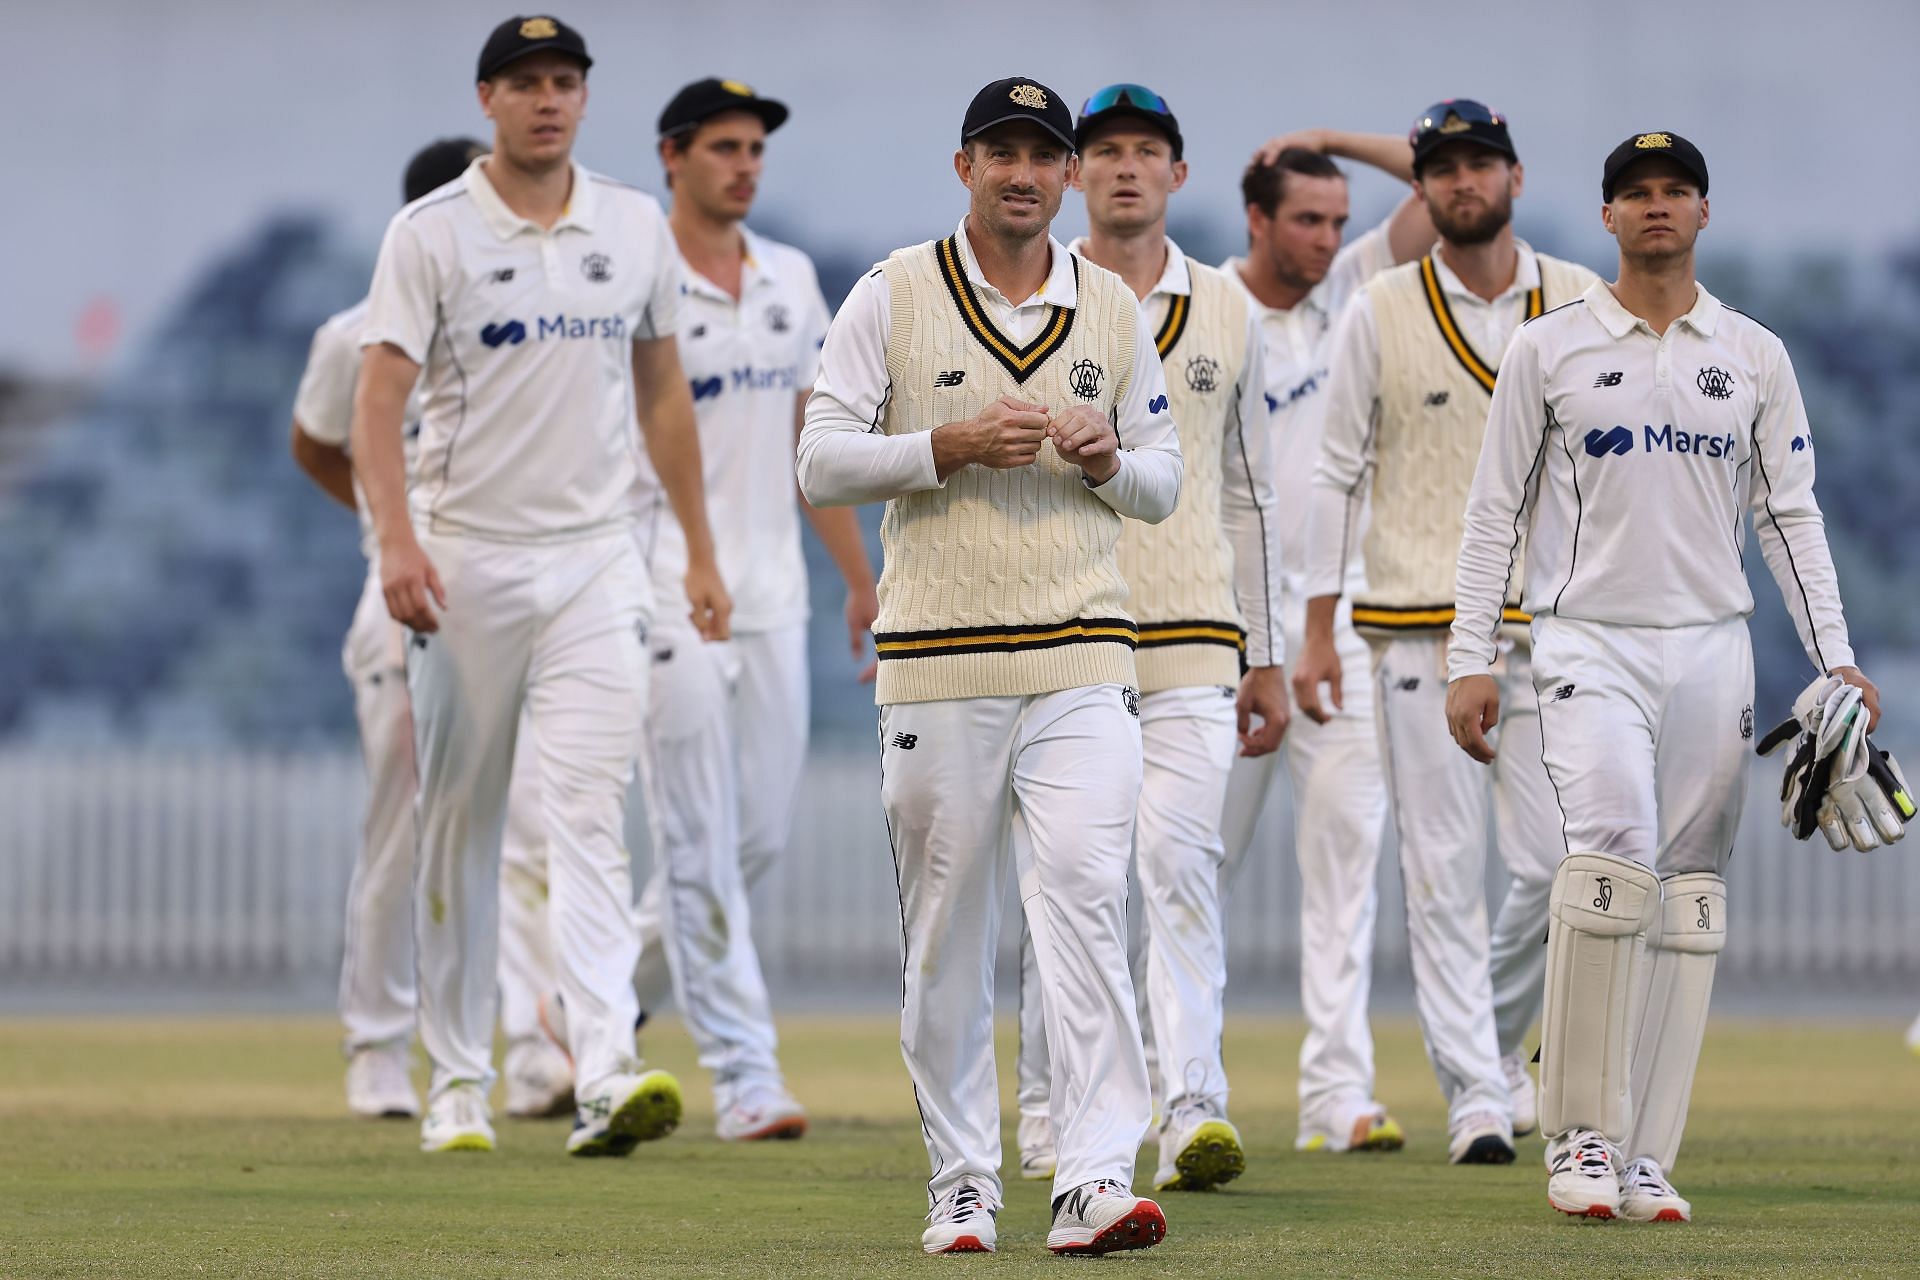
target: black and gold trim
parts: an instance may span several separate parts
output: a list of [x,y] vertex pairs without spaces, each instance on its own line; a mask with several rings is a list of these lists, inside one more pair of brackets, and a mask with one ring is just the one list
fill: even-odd
[[[1076,308],[1053,306],[1035,339],[1024,347],[1017,347],[988,320],[966,275],[956,235],[938,242],[936,252],[942,277],[965,324],[981,344],[1016,381],[1022,384],[1056,351],[1064,345],[1073,328]],[[1072,261],[1077,289],[1079,281],[1078,257]]]
[[1133,649],[1140,641],[1139,631],[1130,620],[1122,618],[1095,618],[1034,625],[1010,625],[874,634],[876,655],[880,661],[964,654],[1017,653],[1084,643],[1119,643]]
[[1152,622],[1138,624],[1138,646],[1142,649],[1182,645],[1205,644],[1219,645],[1239,651],[1245,649],[1245,633],[1241,628],[1227,622],[1204,620]]
[[[1432,314],[1444,340],[1463,368],[1491,395],[1496,384],[1497,368],[1488,365],[1465,339],[1454,318],[1438,279],[1434,257],[1430,254],[1420,260],[1420,271],[1424,290]],[[1544,310],[1543,288],[1537,286],[1527,293],[1525,321],[1537,318]]]
[[1187,326],[1191,308],[1191,296],[1174,294],[1170,298],[1170,306],[1166,317],[1155,337],[1156,350],[1162,359],[1166,358],[1182,337]]
[[[1351,612],[1354,627],[1385,631],[1409,631],[1450,627],[1456,617],[1453,605],[1429,605],[1406,607],[1390,607],[1355,603]],[[1501,623],[1525,625],[1531,622],[1531,615],[1516,606],[1507,605],[1501,609]]]

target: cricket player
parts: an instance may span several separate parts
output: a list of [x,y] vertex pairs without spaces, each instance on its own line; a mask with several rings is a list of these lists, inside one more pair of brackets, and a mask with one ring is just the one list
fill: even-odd
[[[670,519],[657,473],[643,460],[635,493],[636,539],[652,573],[658,620],[649,635],[654,675],[640,772],[655,860],[639,907],[643,949],[636,983],[642,1010],[659,1001],[668,985],[715,1083],[717,1129],[722,1139],[798,1138],[806,1130],[806,1113],[784,1084],[766,988],[751,933],[748,893],[787,842],[805,753],[809,706],[806,628],[808,597],[795,484],[795,441],[829,315],[809,258],[744,226],[762,172],[767,136],[788,119],[788,107],[735,80],[704,79],[681,88],[659,117],[659,152],[673,196],[670,219],[683,265],[682,351],[699,425],[706,494],[719,564],[733,605],[730,641],[704,644],[689,622],[681,584],[688,562],[685,539]],[[871,567],[854,511],[804,508],[847,582],[849,645],[859,662],[878,607]],[[535,862],[543,882],[544,858],[510,839],[508,863]]]
[[[688,599],[703,635],[725,637],[728,607],[706,523],[691,397],[675,351],[681,284],[671,232],[656,201],[571,162],[591,61],[579,32],[549,16],[510,18],[491,33],[477,62],[478,102],[495,127],[494,147],[457,181],[402,211],[388,227],[371,288],[352,436],[354,461],[372,513],[388,610],[411,631],[408,659],[419,777],[416,909],[421,1036],[434,1070],[421,1144],[426,1151],[493,1148],[485,1098],[496,1001],[497,899],[503,817],[520,716],[529,716],[552,863],[553,935],[578,1084],[569,1153],[621,1155],[676,1126],[682,1104],[677,1081],[634,1060],[632,971],[639,951],[623,830],[625,790],[637,756],[647,696],[649,579],[633,542],[629,496],[636,474],[635,416],[689,543]],[[403,402],[422,376],[424,404],[412,490],[405,485],[400,445]]]
[[1049,1248],[1063,1254],[1150,1247],[1165,1233],[1161,1209],[1128,1189],[1152,1105],[1127,959],[1125,893],[1142,770],[1135,630],[1115,549],[1123,517],[1159,522],[1174,512],[1183,467],[1152,332],[1122,279],[1070,253],[1047,233],[1069,178],[1074,118],[1051,88],[1019,76],[987,84],[967,107],[954,164],[971,206],[950,237],[899,250],[857,283],[829,330],[798,453],[802,489],[816,506],[887,500],[877,640],[882,792],[901,896],[903,955],[902,1043],[932,1164],[927,1252],[992,1251],[1001,1196],[998,1102],[992,1043],[993,960],[1010,851],[1039,970],[1052,1065],[1052,1112],[1058,1148]]
[[[360,852],[349,883],[339,1007],[345,1031],[346,1089],[349,1108],[361,1116],[409,1118],[419,1115],[419,1102],[409,1078],[409,1057],[415,1014],[412,895],[415,778],[411,716],[405,681],[405,635],[386,612],[371,524],[355,483],[348,442],[368,303],[364,300],[328,319],[316,332],[295,400],[291,444],[294,460],[322,492],[359,515],[368,574],[343,647],[342,664],[353,695],[369,791]],[[470,138],[449,138],[427,145],[410,160],[403,178],[404,201],[409,204],[456,179],[485,148]],[[402,417],[410,430],[419,422],[419,404],[410,398]]]
[[[1337,1152],[1398,1149],[1403,1131],[1374,1097],[1373,1045],[1367,1016],[1376,913],[1376,874],[1387,806],[1369,688],[1361,682],[1323,724],[1292,713],[1279,754],[1234,759],[1222,821],[1229,882],[1246,857],[1279,760],[1284,760],[1293,798],[1294,846],[1301,879],[1301,997],[1307,1030],[1300,1049],[1298,1150]],[[1281,544],[1283,651],[1295,654],[1304,636],[1305,515],[1323,424],[1333,321],[1358,287],[1377,272],[1427,252],[1435,237],[1424,203],[1409,193],[1383,222],[1341,247],[1349,212],[1348,183],[1333,157],[1357,160],[1402,181],[1411,181],[1411,148],[1404,136],[1312,129],[1274,138],[1257,152],[1240,183],[1248,227],[1248,252],[1221,267],[1245,292],[1263,338],[1264,402],[1271,442]],[[1368,649],[1352,628],[1345,601],[1334,617],[1336,646],[1344,661],[1363,666]],[[1348,594],[1365,584],[1357,547],[1347,565]]]
[[[1166,202],[1188,177],[1180,125],[1164,98],[1146,86],[1115,83],[1088,97],[1075,124],[1075,187],[1085,195],[1091,234],[1069,250],[1120,275],[1140,301],[1162,361],[1186,470],[1179,506],[1164,523],[1124,525],[1117,549],[1139,635],[1138,669],[1144,773],[1135,831],[1135,854],[1144,900],[1146,1006],[1159,1061],[1159,1158],[1155,1190],[1206,1190],[1238,1177],[1246,1163],[1240,1136],[1227,1117],[1228,1086],[1221,1047],[1225,974],[1220,817],[1234,754],[1262,756],[1276,749],[1288,720],[1279,620],[1281,562],[1259,336],[1246,296],[1220,271],[1190,260],[1166,234]],[[1046,1043],[1037,966],[1023,956],[1020,1049],[1022,1174],[1054,1162],[1047,1093]]]
[[1561,831],[1555,843],[1541,1067],[1541,1129],[1548,1142],[1549,1203],[1569,1215],[1686,1222],[1692,1209],[1671,1184],[1727,919],[1725,873],[1742,807],[1753,731],[1753,664],[1745,618],[1754,605],[1742,569],[1742,518],[1748,514],[1814,668],[1859,689],[1874,720],[1879,696],[1854,663],[1814,483],[1813,440],[1788,355],[1775,335],[1695,283],[1694,242],[1708,222],[1708,168],[1699,150],[1675,132],[1630,136],[1604,161],[1602,221],[1619,243],[1618,281],[1596,284],[1522,328],[1502,361],[1460,545],[1446,712],[1452,736],[1476,762],[1503,762],[1516,747],[1487,733],[1514,710],[1514,691],[1497,677],[1501,620],[1524,538],[1526,611],[1532,616],[1532,691]]
[[[1365,501],[1372,509],[1362,543],[1367,587],[1352,599],[1352,621],[1371,646],[1376,715],[1400,848],[1417,1010],[1428,1053],[1449,1108],[1449,1159],[1455,1164],[1510,1163],[1514,1137],[1534,1119],[1514,1106],[1532,1099],[1519,1044],[1537,1009],[1545,893],[1552,869],[1539,850],[1554,828],[1550,787],[1534,749],[1537,719],[1515,715],[1503,728],[1509,747],[1492,779],[1493,825],[1514,881],[1495,932],[1502,945],[1501,1021],[1512,1040],[1498,1036],[1483,885],[1488,823],[1488,778],[1461,762],[1444,733],[1445,631],[1451,620],[1461,517],[1502,352],[1514,328],[1545,309],[1573,299],[1595,278],[1587,269],[1536,253],[1513,234],[1510,211],[1524,178],[1505,117],[1469,99],[1438,102],[1420,115],[1410,133],[1415,187],[1441,239],[1430,255],[1369,280],[1350,303],[1336,332],[1327,418],[1309,506],[1306,636],[1293,679],[1304,713],[1323,719],[1320,684],[1339,700],[1343,673],[1332,627]],[[1501,675],[1515,688],[1527,680],[1524,631],[1503,647]]]

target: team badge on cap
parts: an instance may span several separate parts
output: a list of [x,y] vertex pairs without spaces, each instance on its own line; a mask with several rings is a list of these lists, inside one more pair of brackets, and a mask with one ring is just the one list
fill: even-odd
[[1669,149],[1674,145],[1670,134],[1661,132],[1638,135],[1634,142],[1635,148],[1643,150],[1652,149]]
[[520,36],[527,39],[551,39],[558,36],[559,30],[554,20],[548,17],[532,17],[523,21],[518,28]]
[[1447,135],[1454,135],[1471,131],[1472,126],[1457,113],[1450,111],[1438,128],[1438,132]]
[[1021,84],[1014,87],[1009,94],[1009,98],[1016,104],[1034,109],[1045,109],[1048,105],[1048,98],[1046,92],[1031,84]]
[[725,91],[734,95],[744,97],[754,97],[754,91],[751,86],[739,81],[727,79],[719,81],[719,87]]

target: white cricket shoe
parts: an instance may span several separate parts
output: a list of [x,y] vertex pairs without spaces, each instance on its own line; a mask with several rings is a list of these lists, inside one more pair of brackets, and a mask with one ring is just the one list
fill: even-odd
[[509,1047],[503,1064],[506,1087],[506,1114],[518,1118],[542,1118],[565,1115],[574,1108],[574,1082],[571,1062],[563,1052],[543,1037],[518,1040]]
[[1331,1117],[1323,1116],[1324,1123],[1303,1117],[1296,1139],[1296,1150],[1310,1152],[1388,1152],[1401,1150],[1405,1143],[1404,1131],[1380,1104],[1370,1099],[1359,1103],[1333,1107]]
[[478,1083],[459,1080],[431,1098],[422,1126],[421,1149],[425,1152],[477,1151],[490,1152],[495,1148],[495,1135],[490,1123],[490,1111],[484,1094]]
[[1509,1119],[1496,1113],[1483,1111],[1465,1114],[1454,1127],[1450,1135],[1449,1160],[1455,1165],[1470,1164],[1503,1165],[1514,1162],[1513,1129]]
[[1610,1220],[1620,1215],[1622,1202],[1617,1151],[1598,1131],[1577,1128],[1550,1145],[1548,1199],[1552,1208],[1571,1216]]
[[1502,1056],[1501,1066],[1509,1087],[1512,1104],[1512,1132],[1515,1137],[1524,1136],[1536,1130],[1538,1119],[1536,1085],[1524,1056],[1517,1052]]
[[1906,1035],[1906,1043],[1909,1049],[1917,1055],[1920,1055],[1920,1016],[1915,1021],[1909,1029]]
[[1123,1184],[1103,1179],[1072,1189],[1054,1200],[1053,1224],[1048,1237],[1048,1248],[1057,1255],[1102,1255],[1118,1251],[1149,1248],[1163,1240],[1166,1226],[1163,1212],[1154,1201],[1134,1196]]
[[801,1104],[778,1082],[752,1083],[734,1092],[715,1120],[717,1135],[723,1141],[791,1140],[801,1138],[807,1130],[807,1115]]
[[581,1156],[626,1156],[640,1142],[663,1138],[677,1128],[682,1112],[682,1096],[677,1079],[663,1070],[648,1070],[641,1074],[619,1073],[576,1095],[574,1128],[566,1143],[567,1154]]
[[1019,1173],[1022,1180],[1039,1181],[1052,1178],[1056,1168],[1056,1140],[1050,1117],[1044,1115],[1034,1116],[1023,1114],[1019,1117],[1016,1133],[1019,1152]]
[[352,1051],[346,1072],[347,1105],[355,1114],[370,1118],[414,1118],[420,1114],[420,1104],[409,1076],[409,1050],[404,1043],[363,1046]]
[[1202,1191],[1214,1189],[1240,1176],[1245,1171],[1245,1154],[1237,1129],[1209,1106],[1177,1106],[1160,1132],[1159,1163],[1153,1185],[1156,1191]]
[[1679,1195],[1656,1162],[1643,1156],[1631,1162],[1621,1178],[1620,1217],[1632,1222],[1691,1222],[1691,1204]]
[[963,1181],[947,1193],[928,1215],[930,1224],[922,1234],[922,1249],[928,1254],[996,1252],[997,1235],[996,1222],[997,1206],[991,1202],[990,1195],[971,1181]]

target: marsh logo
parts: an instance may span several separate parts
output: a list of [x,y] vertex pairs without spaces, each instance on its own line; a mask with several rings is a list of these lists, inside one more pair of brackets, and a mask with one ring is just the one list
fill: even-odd
[[1807,437],[1797,436],[1791,440],[1791,450],[1795,452],[1803,451],[1809,447],[1809,441]]
[[527,333],[525,325],[516,319],[500,323],[487,324],[481,331],[481,341],[489,348],[497,348],[504,344],[516,345],[525,340]]
[[691,386],[693,399],[697,402],[719,396],[724,388],[724,379],[718,375],[693,380]]
[[1634,443],[1633,433],[1624,426],[1617,426],[1609,430],[1592,429],[1585,436],[1585,449],[1588,455],[1596,458],[1616,454],[1625,454],[1633,451]]
[[595,317],[568,316],[561,312],[549,317],[537,317],[532,334],[522,321],[515,319],[488,324],[479,332],[482,343],[489,348],[497,348],[503,345],[517,345],[531,337],[541,341],[594,339],[625,340],[630,333],[625,317],[618,315]]
[[1152,398],[1148,404],[1148,411],[1150,415],[1156,415],[1165,412],[1168,407],[1168,398],[1164,394]]

